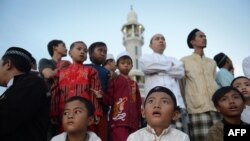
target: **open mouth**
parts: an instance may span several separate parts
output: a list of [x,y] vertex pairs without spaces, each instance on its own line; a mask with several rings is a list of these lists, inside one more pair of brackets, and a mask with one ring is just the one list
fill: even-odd
[[161,113],[158,111],[154,111],[153,114],[153,116],[157,117],[161,116]]

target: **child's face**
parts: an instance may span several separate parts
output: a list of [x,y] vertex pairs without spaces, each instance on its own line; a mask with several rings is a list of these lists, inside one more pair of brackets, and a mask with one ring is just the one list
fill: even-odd
[[216,107],[218,111],[219,112],[223,114],[223,116],[227,117],[240,116],[245,106],[244,107],[244,102],[242,98],[239,93],[233,90],[231,90],[231,91],[227,93],[218,100],[218,105]]
[[250,98],[250,81],[248,79],[244,78],[240,78],[236,80],[235,80],[233,84],[233,88],[234,87],[240,91],[243,95],[244,97],[249,98]]
[[133,66],[131,59],[125,58],[127,59],[123,58],[125,59],[121,58],[119,61],[118,66],[117,66],[119,70],[120,73],[126,75],[128,75]]
[[105,46],[97,46],[94,50],[92,54],[92,62],[95,64],[100,65],[104,63],[106,59],[107,53],[107,47]]
[[116,69],[116,62],[113,60],[109,60],[108,65],[109,63],[111,71],[113,71],[113,73]]
[[154,52],[161,54],[163,54],[164,51],[166,47],[166,44],[164,36],[160,34],[157,34],[153,36],[151,40],[150,46]]
[[87,130],[88,124],[89,126],[92,122],[92,117],[90,117],[88,116],[88,112],[86,107],[85,104],[77,100],[73,101],[72,101],[66,104],[65,107],[62,120],[63,124],[64,130],[69,133],[81,133]]
[[142,113],[143,117],[144,117],[149,125],[154,128],[155,127],[167,128],[170,124],[172,120],[176,120],[177,116],[178,113],[175,111],[174,107],[174,103],[171,97],[167,94],[163,92],[153,92],[147,99],[145,104],[144,109]]
[[87,58],[87,48],[84,44],[80,43],[76,43],[72,49],[71,49],[69,53],[74,63],[83,63]]

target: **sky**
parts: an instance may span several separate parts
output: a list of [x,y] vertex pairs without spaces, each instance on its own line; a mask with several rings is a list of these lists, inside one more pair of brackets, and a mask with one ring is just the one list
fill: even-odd
[[[78,0],[44,0],[40,1],[36,0],[0,0],[0,56],[2,56],[7,49],[12,46],[22,47],[31,52],[38,62],[42,58],[50,58],[47,49],[47,45],[50,40],[57,39],[63,40],[66,44],[67,48],[75,41],[84,41],[88,46],[92,43],[98,41],[102,41],[106,43],[108,47],[108,52],[116,56],[126,48],[123,45],[121,28],[127,21],[127,16],[132,6],[137,15],[138,22],[144,26],[145,30],[143,34],[144,38],[144,44],[142,47],[142,54],[153,53],[149,46],[150,37],[159,32],[165,36],[167,47],[164,54],[170,56],[180,59],[185,56],[192,54],[193,50],[188,48],[186,41],[188,33],[196,27],[205,33],[207,37],[207,46],[205,49],[205,56],[212,58],[219,52],[223,52],[229,56],[233,62],[235,69],[235,76],[243,75],[241,63],[244,57],[250,56],[250,0],[150,0]],[[69,56],[63,59],[71,60]],[[0,87],[0,91],[4,88]]]

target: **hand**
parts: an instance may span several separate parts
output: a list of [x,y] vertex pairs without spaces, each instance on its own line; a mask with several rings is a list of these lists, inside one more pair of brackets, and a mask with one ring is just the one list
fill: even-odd
[[93,91],[97,98],[102,98],[103,97],[102,92],[102,90],[100,90],[98,91],[91,88],[89,89],[92,91]]

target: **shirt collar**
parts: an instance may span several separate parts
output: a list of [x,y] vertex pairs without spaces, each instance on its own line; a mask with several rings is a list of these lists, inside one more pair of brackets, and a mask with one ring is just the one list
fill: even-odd
[[[147,125],[146,130],[147,131],[152,134],[156,136],[157,136],[155,130],[149,125]],[[160,137],[168,133],[171,127],[169,126],[168,128],[164,129],[160,135],[157,137]]]
[[14,78],[11,78],[7,84],[7,88],[8,88],[13,85]]

